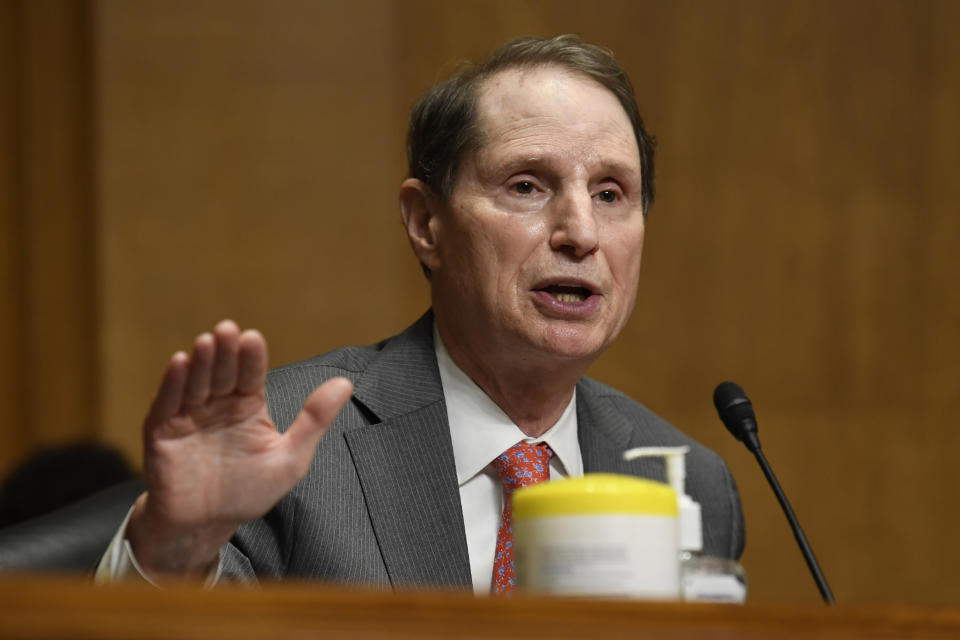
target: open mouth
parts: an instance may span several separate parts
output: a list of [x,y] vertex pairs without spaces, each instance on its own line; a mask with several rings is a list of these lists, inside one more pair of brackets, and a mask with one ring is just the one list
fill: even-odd
[[555,298],[558,302],[567,303],[573,303],[582,302],[592,295],[592,291],[582,286],[566,285],[550,285],[539,290],[549,294]]

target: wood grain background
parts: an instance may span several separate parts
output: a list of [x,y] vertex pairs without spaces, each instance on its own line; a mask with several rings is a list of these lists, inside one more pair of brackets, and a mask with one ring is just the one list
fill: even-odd
[[621,338],[591,372],[648,405],[726,458],[740,484],[748,524],[747,567],[754,602],[815,602],[818,596],[777,506],[751,456],[725,433],[711,408],[711,389],[722,379],[738,380],[755,400],[765,450],[788,491],[840,602],[958,603],[955,493],[960,486],[960,293],[960,211],[960,2],[925,0],[595,2],[388,0],[332,2],[1,0],[0,19],[0,473],[39,445],[92,435],[139,458],[139,425],[165,358],[224,316],[267,334],[274,364],[298,360],[340,345],[372,342],[402,329],[427,307],[427,288],[400,229],[395,192],[404,173],[403,139],[407,109],[418,93],[464,58],[476,58],[511,36],[574,32],[614,50],[633,78],[647,123],[659,139],[658,198],[650,215],[637,311]]

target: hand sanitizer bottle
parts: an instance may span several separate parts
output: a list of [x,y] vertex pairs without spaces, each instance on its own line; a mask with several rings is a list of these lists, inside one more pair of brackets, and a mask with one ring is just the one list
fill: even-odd
[[678,517],[680,590],[682,599],[690,601],[705,601],[743,603],[746,598],[746,577],[742,566],[734,560],[702,555],[702,524],[701,507],[685,492],[685,456],[690,448],[686,446],[674,447],[644,447],[627,450],[622,454],[625,461],[643,457],[663,457],[665,461],[667,482],[676,492],[678,503]]

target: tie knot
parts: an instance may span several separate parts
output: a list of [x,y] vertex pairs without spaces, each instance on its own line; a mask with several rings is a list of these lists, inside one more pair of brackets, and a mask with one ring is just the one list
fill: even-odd
[[504,485],[507,496],[511,495],[519,488],[549,480],[549,462],[554,453],[545,442],[534,444],[521,441],[509,448],[492,462]]

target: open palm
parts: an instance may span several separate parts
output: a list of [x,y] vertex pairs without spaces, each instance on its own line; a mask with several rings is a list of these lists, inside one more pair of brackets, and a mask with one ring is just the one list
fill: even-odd
[[350,383],[341,377],[329,381],[313,392],[286,434],[278,433],[268,415],[265,396],[267,349],[265,339],[253,329],[241,333],[233,321],[223,321],[210,333],[199,335],[189,355],[181,351],[172,356],[144,424],[144,457],[147,491],[138,502],[127,533],[137,558],[146,571],[161,574],[197,573],[215,559],[217,551],[242,523],[263,515],[306,474],[320,439],[352,391]]

